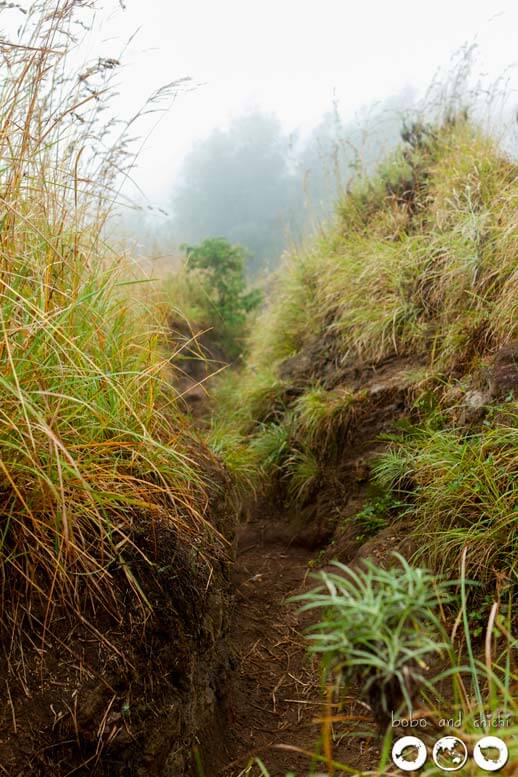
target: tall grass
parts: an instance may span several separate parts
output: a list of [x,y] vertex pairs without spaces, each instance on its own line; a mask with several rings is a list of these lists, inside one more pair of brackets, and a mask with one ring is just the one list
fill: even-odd
[[500,592],[517,582],[518,510],[516,491],[518,440],[516,402],[498,407],[479,430],[468,430],[443,426],[438,428],[422,427],[411,429],[396,442],[379,458],[374,467],[375,478],[384,487],[407,499],[406,512],[419,546],[417,555],[443,574],[456,567],[461,551],[466,548],[468,575]]
[[392,354],[427,356],[429,363],[447,371],[469,363],[473,355],[507,342],[517,335],[516,276],[517,237],[514,221],[518,192],[517,168],[500,153],[494,142],[461,116],[436,128],[416,125],[407,142],[369,179],[357,179],[338,203],[334,220],[312,243],[290,257],[280,277],[272,304],[258,324],[252,342],[249,366],[258,373],[312,347],[319,338],[330,357],[356,364],[377,362]]
[[20,612],[44,609],[48,620],[57,602],[80,611],[102,604],[112,610],[116,597],[116,579],[124,578],[142,607],[149,603],[131,569],[130,558],[141,555],[135,538],[143,515],[157,527],[163,523],[182,532],[188,542],[205,525],[206,485],[199,459],[211,459],[194,440],[175,403],[175,395],[169,384],[169,366],[160,353],[161,324],[127,293],[127,270],[103,242],[103,231],[122,171],[127,173],[131,161],[124,133],[101,121],[116,60],[102,60],[71,76],[69,56],[75,44],[75,22],[85,23],[88,3],[34,3],[18,41],[0,47],[3,65],[0,92],[0,500],[0,620],[12,629]]
[[[289,494],[303,501],[317,478],[316,460],[323,469],[344,451],[354,452],[354,432],[379,414],[383,396],[364,384],[379,374],[380,387],[398,391],[406,412],[425,426],[433,409],[415,403],[424,390],[440,396],[447,423],[411,443],[393,446],[384,459],[386,486],[394,486],[388,469],[405,470],[408,502],[414,507],[413,522],[427,562],[442,570],[454,569],[465,543],[468,547],[468,571],[483,581],[516,576],[516,507],[513,489],[516,453],[515,421],[499,422],[493,432],[486,423],[466,431],[453,425],[459,387],[486,380],[492,355],[515,340],[518,333],[518,233],[515,214],[518,201],[518,168],[462,111],[436,124],[417,123],[404,129],[402,146],[369,178],[356,178],[337,203],[334,220],[309,243],[291,255],[279,275],[271,303],[257,323],[245,369],[219,389],[222,402],[219,422],[239,433],[245,446],[260,448],[266,421],[286,430],[277,456]],[[399,370],[391,384],[384,384],[383,367],[392,361]]]

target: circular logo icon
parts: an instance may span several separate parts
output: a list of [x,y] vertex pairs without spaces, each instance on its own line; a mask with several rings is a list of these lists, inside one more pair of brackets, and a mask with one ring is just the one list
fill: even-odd
[[434,745],[432,752],[432,757],[435,765],[444,771],[456,771],[461,769],[467,761],[468,753],[466,746],[459,738],[452,736],[446,736],[439,739]]
[[414,736],[405,736],[395,741],[393,745],[391,754],[394,764],[403,771],[413,771],[422,767],[426,761],[427,755],[426,748],[422,740]]
[[500,769],[507,763],[508,757],[508,748],[504,741],[498,737],[494,736],[485,736],[476,743],[473,750],[473,757],[477,766],[487,771],[496,771]]

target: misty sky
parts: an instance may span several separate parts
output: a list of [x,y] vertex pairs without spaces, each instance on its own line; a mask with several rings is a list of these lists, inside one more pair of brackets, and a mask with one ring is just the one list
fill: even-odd
[[[141,157],[136,178],[151,200],[167,205],[172,182],[182,159],[193,143],[244,110],[257,107],[275,112],[289,131],[299,127],[309,129],[332,104],[334,94],[346,120],[364,104],[383,99],[408,85],[424,90],[439,67],[448,65],[451,54],[465,43],[477,41],[479,48],[477,68],[495,78],[517,59],[518,3],[514,0],[405,0],[348,2],[344,0],[247,0],[187,0],[126,0],[126,13],[103,14],[102,38],[125,38],[141,27],[126,56],[127,67],[121,74],[121,110],[129,111],[155,87],[178,77],[189,76],[202,86],[179,95],[169,115],[161,120]],[[113,40],[104,44],[113,51],[119,44]],[[516,68],[512,71],[513,87],[518,88]]]
[[[361,106],[385,98],[409,85],[424,90],[439,67],[447,67],[452,52],[476,40],[479,47],[477,70],[494,79],[517,60],[518,2],[511,0],[405,0],[348,2],[344,0],[217,0],[118,0],[105,0],[98,4],[97,28],[88,41],[89,55],[117,56],[126,40],[139,29],[124,56],[125,67],[119,72],[119,96],[115,110],[129,116],[154,89],[174,79],[189,75],[198,87],[179,94],[169,114],[163,117],[142,152],[135,178],[151,201],[167,207],[175,178],[183,158],[194,143],[245,110],[258,108],[277,113],[287,131],[309,130],[336,99],[344,119],[352,118]],[[517,69],[512,69],[511,99],[518,103]],[[150,121],[140,129],[149,131]]]

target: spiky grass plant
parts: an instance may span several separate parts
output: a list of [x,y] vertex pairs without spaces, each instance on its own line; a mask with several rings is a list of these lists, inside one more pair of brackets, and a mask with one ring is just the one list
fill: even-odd
[[[126,292],[124,269],[103,243],[102,231],[114,193],[116,171],[126,166],[125,140],[111,140],[109,129],[99,124],[102,96],[109,93],[108,76],[117,63],[101,61],[78,77],[69,75],[67,54],[73,44],[74,21],[84,12],[83,3],[34,3],[19,42],[1,49],[3,68],[0,95],[0,387],[0,511],[3,517],[0,538],[0,622],[12,630],[21,612],[33,613],[48,623],[56,603],[81,613],[96,606],[116,607],[117,579],[133,589],[136,603],[149,606],[131,568],[130,557],[142,555],[135,541],[141,515],[158,527],[163,523],[182,532],[186,542],[208,527],[203,516],[207,485],[193,454],[195,443],[177,407],[168,379],[168,366],[159,353],[160,328]],[[210,461],[210,454],[199,447],[200,457]]]
[[358,570],[334,561],[337,572],[320,572],[319,577],[321,584],[312,591],[296,598],[305,602],[301,610],[321,609],[325,610],[324,619],[311,628],[308,637],[311,650],[322,655],[327,673],[337,674],[346,685],[354,679],[360,683],[360,695],[371,703],[375,713],[384,718],[405,708],[411,715],[415,696],[421,688],[431,686],[427,674],[428,662],[446,649],[445,635],[438,616],[439,603],[446,599],[446,586],[436,582],[427,570],[411,567],[401,556],[397,556],[398,565],[389,569],[382,569],[368,559]]
[[[427,724],[418,730],[430,750],[438,737],[447,734],[459,737],[466,743],[469,752],[482,736],[492,734],[502,738],[509,748],[509,760],[505,768],[509,774],[514,773],[518,764],[518,727],[516,721],[518,706],[515,691],[518,676],[516,670],[516,639],[513,635],[512,599],[509,595],[492,604],[485,626],[482,652],[476,653],[467,599],[466,556],[463,552],[459,580],[452,585],[456,590],[455,598],[449,597],[448,607],[442,607],[448,583],[438,588],[430,575],[420,577],[418,570],[412,569],[409,577],[419,581],[415,587],[399,586],[395,596],[393,586],[397,576],[390,581],[385,598],[395,625],[414,610],[414,594],[419,628],[425,628],[425,640],[430,646],[430,656],[434,653],[433,634],[439,634],[444,642],[443,652],[447,660],[429,673],[419,689],[419,709],[414,710],[415,717]],[[317,626],[317,639],[323,638],[323,654],[326,667],[336,665],[339,670],[348,655],[347,672],[360,680],[371,676],[373,644],[369,636],[370,626],[362,612],[362,607],[372,603],[368,571],[361,576],[347,574],[345,589],[346,606],[344,610],[343,569],[341,574],[332,576],[316,593],[321,599],[312,600],[313,593],[299,598],[308,600],[307,606],[326,607],[327,619]],[[357,774],[357,770],[334,760],[331,728],[324,717],[322,724],[323,752],[306,753],[311,762],[324,764],[329,772]],[[389,725],[383,740],[379,764],[370,763],[369,774],[376,776],[395,774],[390,757],[392,741],[398,730]],[[384,573],[374,566],[373,576],[382,592],[393,570]],[[429,777],[439,777],[443,772],[429,758],[422,772]],[[462,773],[475,777],[481,770],[470,757]],[[379,604],[376,600],[370,608],[371,624],[376,627]],[[352,651],[352,644],[358,635],[357,650]],[[389,671],[389,661],[381,666],[384,672]],[[412,662],[412,647],[406,658]],[[412,715],[411,706],[403,717]],[[374,671],[379,671],[378,663],[374,661]],[[459,605],[457,617],[451,615]],[[261,774],[269,774],[264,765]],[[358,628],[363,621],[363,634]],[[331,720],[337,717],[331,710]]]
[[289,499],[296,504],[303,504],[306,499],[317,484],[319,476],[321,472],[321,466],[317,457],[312,451],[308,449],[293,452],[287,459],[284,465],[283,473],[288,482],[287,490]]
[[271,423],[263,426],[259,434],[254,437],[250,444],[251,449],[261,470],[269,474],[280,469],[286,457],[289,447],[289,430],[286,425]]

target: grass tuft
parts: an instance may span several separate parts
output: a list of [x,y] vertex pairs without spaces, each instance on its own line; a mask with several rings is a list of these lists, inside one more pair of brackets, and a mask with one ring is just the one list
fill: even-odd
[[411,436],[403,437],[379,458],[374,467],[375,477],[382,487],[392,489],[396,494],[409,500],[405,509],[420,547],[418,555],[442,574],[457,567],[461,551],[466,547],[467,559],[467,574],[485,584],[495,584],[499,591],[516,582],[518,507],[516,500],[517,457],[518,443],[516,404],[510,403],[512,407],[500,408],[500,421],[490,422],[479,431],[450,428],[418,428]]

